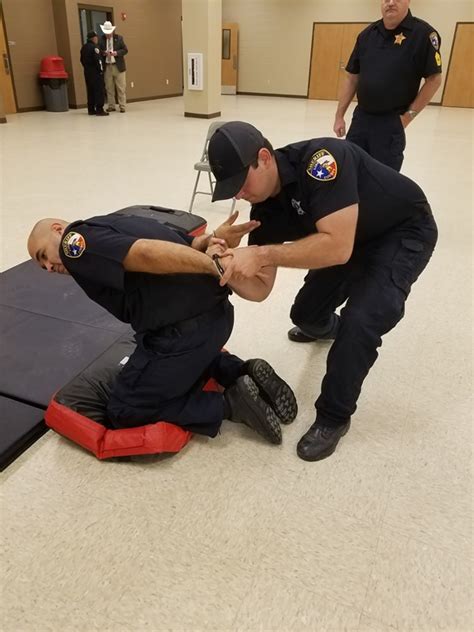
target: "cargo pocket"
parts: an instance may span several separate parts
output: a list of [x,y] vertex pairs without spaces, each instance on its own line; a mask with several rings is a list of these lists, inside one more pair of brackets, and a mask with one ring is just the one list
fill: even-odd
[[406,145],[406,136],[404,130],[402,132],[398,132],[392,135],[390,147],[390,151],[393,156],[397,156],[402,155],[405,149]]
[[422,242],[414,239],[404,238],[401,242],[400,248],[395,255],[392,262],[392,279],[395,285],[401,289],[407,297],[412,285],[416,280],[428,262],[431,255],[431,250]]
[[137,348],[137,349],[129,359],[119,374],[119,382],[127,389],[132,389],[135,387],[145,371],[149,363],[149,357],[142,350]]

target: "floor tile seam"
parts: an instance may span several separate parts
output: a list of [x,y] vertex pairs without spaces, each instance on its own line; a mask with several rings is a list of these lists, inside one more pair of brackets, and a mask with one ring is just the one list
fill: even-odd
[[[400,629],[397,624],[388,623],[387,621],[383,621],[378,618],[379,617],[374,617],[371,613],[367,612],[363,609],[362,608],[361,616],[361,620],[363,616],[365,616],[378,623],[383,626],[388,627],[396,631],[400,630]],[[420,632],[422,631],[412,630],[407,630],[403,631],[403,630],[399,632]],[[431,632],[435,632],[434,629],[433,631],[429,631]],[[362,624],[359,624],[359,628],[360,626]]]
[[[312,587],[308,586],[303,582],[297,580],[292,582],[291,583],[291,588],[298,589],[302,588],[308,593],[326,602],[330,602],[335,605],[345,606],[344,607],[358,610],[358,608],[351,602],[333,598],[323,591],[313,589]],[[258,581],[258,577],[255,577],[251,585],[242,600],[242,603],[232,622],[233,628],[235,630],[235,623],[241,611],[245,604],[245,600],[254,592],[253,589]],[[286,577],[279,575],[280,579],[288,579]],[[362,615],[362,607],[359,616],[359,622]],[[297,608],[297,613],[300,612],[301,608]],[[354,628],[355,631],[358,628]]]
[[[321,598],[333,600],[333,592],[321,590],[317,592],[313,589],[303,580],[297,578],[291,580],[291,585],[296,588],[302,587],[301,588],[316,595]],[[358,599],[357,603],[349,599],[340,598],[336,601],[340,604],[350,608],[362,608],[363,604],[363,598]],[[277,569],[273,569],[272,573],[280,579],[288,581],[288,575]]]
[[107,332],[120,334],[121,336],[127,333],[126,326],[122,332],[120,329],[113,329],[109,327],[70,319],[59,316],[35,311],[24,307],[21,307],[1,302],[0,307],[6,307],[13,310],[17,310],[32,315],[54,320],[92,328]]
[[[369,578],[366,589],[363,601],[361,607],[361,619],[364,614],[367,616],[372,616],[366,612],[365,608],[368,603],[370,593],[373,585],[374,580],[374,571],[378,560],[380,556],[379,545],[383,535],[382,529],[380,529],[374,549],[375,553],[369,570]],[[394,628],[398,630],[398,627]]]
[[[433,551],[439,550],[449,555],[452,559],[462,562],[466,561],[466,557],[456,552],[459,546],[459,541],[451,548],[444,544],[439,544],[433,545],[433,543],[425,540],[425,539],[414,536],[411,533],[403,531],[403,527],[398,524],[396,525],[384,522],[382,526],[387,527],[401,536],[407,539],[408,543],[413,543],[427,547]],[[470,549],[472,554],[473,549],[472,546],[472,537],[471,535]],[[465,542],[469,543],[469,536]],[[473,554],[470,559],[474,559]]]
[[[328,511],[336,513],[343,517],[348,518],[364,526],[368,527],[373,526],[374,522],[370,519],[364,519],[357,515],[340,508],[340,506],[330,505],[332,504],[326,504],[318,499],[318,507],[319,507]],[[303,497],[303,495],[299,495],[301,500],[305,500],[309,499],[309,494],[308,497]],[[381,520],[378,520],[376,524],[381,523]],[[305,474],[302,472],[299,478]],[[288,503],[290,502],[288,499]]]
[[[389,499],[389,501],[392,500],[392,493],[395,482],[403,478],[402,482],[406,482],[404,478],[408,477],[412,481],[419,478],[419,474],[423,474],[418,465],[410,465],[405,463],[403,468],[399,468],[397,472],[394,472],[390,489],[387,495]],[[429,490],[435,489],[452,496],[453,490],[453,481],[444,482],[436,478],[435,485],[433,481],[434,476],[427,476],[427,480],[426,483],[431,486]],[[460,490],[459,497],[464,498],[472,498],[472,483],[466,481],[467,488],[463,488]],[[426,486],[420,482],[416,489],[422,493]],[[472,469],[470,473],[472,477]]]

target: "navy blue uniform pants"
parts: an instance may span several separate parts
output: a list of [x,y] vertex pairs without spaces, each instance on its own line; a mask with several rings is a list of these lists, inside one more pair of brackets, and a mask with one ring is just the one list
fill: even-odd
[[321,393],[315,404],[317,413],[316,420],[324,425],[335,426],[346,423],[354,413],[363,382],[378,355],[377,349],[382,345],[382,336],[392,329],[403,317],[406,300],[414,283],[429,261],[437,239],[437,228],[431,213],[426,212],[416,220],[394,229],[378,239],[360,246],[347,264],[309,272],[291,310],[291,320],[307,333],[317,335],[318,330],[327,331],[334,309],[348,300],[341,312],[339,329],[327,357],[327,371],[322,382]]
[[112,424],[117,428],[138,426],[163,420],[173,423],[193,432],[214,437],[218,432],[224,416],[224,399],[222,393],[201,391],[203,386],[211,376],[223,387],[228,387],[242,374],[244,362],[239,358],[222,350],[232,331],[234,319],[232,305],[226,299],[212,311],[154,332],[136,335],[137,347],[120,373],[110,398],[107,411]]
[[400,171],[404,157],[403,153],[406,145],[406,135],[398,113],[380,114],[371,114],[362,110],[357,106],[354,111],[352,121],[345,139],[354,143],[366,151],[369,155],[395,170]]
[[105,95],[104,76],[95,69],[86,68],[84,71],[87,93],[87,103],[88,111],[91,115],[103,110]]

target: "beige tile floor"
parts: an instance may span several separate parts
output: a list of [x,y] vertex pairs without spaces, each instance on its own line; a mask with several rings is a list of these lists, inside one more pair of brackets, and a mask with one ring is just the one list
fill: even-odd
[[[281,270],[273,296],[258,306],[236,298],[237,323],[229,347],[243,357],[266,356],[292,384],[298,397],[301,412],[293,425],[284,429],[283,446],[266,445],[244,428],[227,424],[216,441],[196,437],[178,457],[130,463],[102,462],[50,432],[2,474],[3,590],[2,630],[6,632],[171,630],[176,631],[238,630],[387,632],[391,630],[460,632],[472,629],[472,466],[471,337],[473,112],[431,106],[411,126],[403,171],[422,184],[432,204],[440,229],[439,245],[427,271],[413,289],[403,322],[386,338],[379,359],[366,382],[351,431],[330,459],[313,465],[297,459],[294,445],[313,419],[313,401],[324,370],[327,344],[298,347],[286,339],[289,306],[304,273]],[[186,210],[193,186],[193,163],[198,159],[209,121],[184,118],[181,98],[129,105],[127,113],[97,120],[80,111],[15,115],[0,130],[2,157],[2,270],[24,260],[26,232],[35,220],[49,214],[71,219],[111,211],[130,204],[153,203]],[[253,121],[276,145],[313,136],[330,135],[335,103],[239,96],[222,98],[223,118]],[[202,195],[194,207],[214,228],[227,216],[230,203],[212,204]],[[249,209],[239,202],[244,218]]]

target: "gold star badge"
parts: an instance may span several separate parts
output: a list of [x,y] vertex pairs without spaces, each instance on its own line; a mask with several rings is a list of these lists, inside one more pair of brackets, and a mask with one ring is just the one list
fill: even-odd
[[402,32],[396,35],[395,34],[395,38],[394,43],[399,45],[403,44],[402,43],[406,38]]

